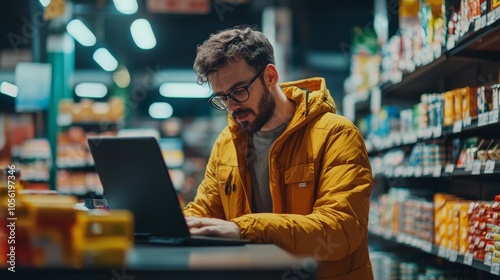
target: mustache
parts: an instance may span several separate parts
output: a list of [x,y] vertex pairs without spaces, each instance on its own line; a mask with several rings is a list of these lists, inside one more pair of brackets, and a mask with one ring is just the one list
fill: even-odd
[[252,110],[250,109],[240,109],[242,110],[238,110],[232,113],[232,117],[235,119],[242,115],[244,115],[252,112]]

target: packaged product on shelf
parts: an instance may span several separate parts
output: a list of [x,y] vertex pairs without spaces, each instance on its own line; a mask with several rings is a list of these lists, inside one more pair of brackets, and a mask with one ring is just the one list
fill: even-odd
[[490,146],[493,142],[493,140],[492,139],[486,140],[488,139],[481,139],[477,148],[477,159],[479,159],[483,164],[488,160],[489,160],[488,152],[487,151],[489,150]]
[[450,157],[448,161],[448,162],[453,164],[457,164],[462,148],[462,139],[458,138],[453,138],[451,141],[451,152],[449,153]]
[[446,24],[447,29],[446,36],[446,46],[448,50],[454,47],[460,35],[460,27],[461,19],[460,4],[461,0],[445,0],[446,19],[447,25]]
[[442,53],[446,44],[446,32],[445,11],[445,5],[444,0],[433,0],[428,2],[430,3],[432,14],[433,22],[432,20],[433,35],[431,41],[432,47],[434,54],[434,58],[439,57]]
[[488,158],[494,161],[500,161],[500,139],[493,139],[491,144],[487,151],[488,155]]
[[443,95],[441,94],[434,94],[433,97],[433,105],[434,114],[433,127],[442,127],[443,125]]
[[[449,244],[458,244],[454,235],[459,233],[451,230],[450,228],[453,224],[454,214],[455,207],[453,203],[461,199],[453,195],[445,193],[435,193],[433,198],[434,204],[434,244],[444,247],[448,248],[452,245]],[[451,248],[449,249],[453,249],[458,250],[458,248]]]
[[477,94],[477,88],[475,87],[466,87],[461,89],[462,93],[462,119],[464,120],[470,118],[476,117],[478,115]]
[[455,120],[454,99],[454,95],[453,91],[448,91],[443,94],[443,112],[444,116],[443,121],[444,126],[450,126],[454,124]]
[[400,0],[399,3],[399,25],[401,29],[404,29],[413,26],[418,23],[418,18],[419,8],[420,2],[417,0]]
[[474,24],[475,20],[481,18],[480,0],[461,0],[461,5],[460,9],[461,13],[460,32],[460,37],[464,36],[465,34],[474,30]]
[[493,93],[490,87],[488,86],[480,86],[482,87],[478,87],[477,91],[478,109],[478,113],[481,114],[486,113],[492,110],[493,110]]
[[469,211],[470,216],[469,227],[469,233],[468,240],[470,244],[468,252],[472,254],[480,260],[491,259],[492,255],[491,252],[498,250],[497,246],[499,244],[500,235],[494,231],[500,225],[500,221],[499,217],[500,213],[500,196],[496,195],[494,202],[486,201],[478,201],[470,204]]
[[463,98],[461,89],[454,89],[453,91],[452,89],[453,95],[454,104],[454,108],[455,118],[454,116],[455,121],[458,121],[463,119],[462,111],[464,110],[462,108]]
[[499,110],[500,108],[500,84],[496,84],[491,86],[492,104],[492,110]]
[[[500,8],[500,0],[490,0],[490,12],[496,10],[496,9]],[[498,21],[498,18],[497,19]]]
[[421,94],[421,101],[423,105],[424,114],[426,115],[426,127],[437,127],[443,125],[443,98],[442,94]]
[[482,139],[480,143],[479,144],[477,152],[477,158],[484,164],[486,161],[491,160],[495,161],[498,160],[497,154],[496,147],[498,147],[498,142],[500,142],[496,139]]

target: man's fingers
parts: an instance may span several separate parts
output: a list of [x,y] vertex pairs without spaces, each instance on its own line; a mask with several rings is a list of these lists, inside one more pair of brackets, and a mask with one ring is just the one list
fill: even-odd
[[217,235],[218,231],[216,226],[205,226],[203,227],[196,227],[190,228],[190,233],[193,235],[203,235],[208,236],[213,235]]
[[208,218],[189,217],[186,217],[186,222],[189,228],[194,227],[203,227],[217,224],[216,220]]

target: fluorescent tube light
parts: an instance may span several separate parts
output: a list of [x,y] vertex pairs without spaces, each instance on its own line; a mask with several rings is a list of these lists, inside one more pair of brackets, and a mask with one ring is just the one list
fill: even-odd
[[80,19],[74,19],[68,23],[66,27],[67,30],[70,35],[81,44],[84,46],[94,46],[96,43],[96,38],[95,36]]
[[18,88],[16,85],[6,82],[2,82],[0,85],[0,92],[6,95],[16,98],[18,95]]
[[48,7],[51,1],[52,0],[39,0],[39,1],[43,7]]
[[105,97],[108,91],[107,87],[102,83],[97,83],[86,82],[82,83],[79,83],[75,88],[75,94],[80,97],[85,98],[100,98]]
[[170,118],[173,114],[173,110],[172,106],[168,103],[164,102],[155,102],[150,105],[149,109],[149,113],[152,118],[157,119],[166,119]]
[[205,87],[200,86],[196,83],[180,82],[166,82],[161,85],[159,91],[161,95],[166,97],[181,98],[206,98],[210,96],[210,91]]
[[106,71],[113,71],[118,67],[118,63],[117,61],[106,48],[100,48],[95,51],[93,55],[93,59]]
[[137,46],[142,49],[151,49],[156,46],[156,39],[151,26],[148,20],[144,19],[137,19],[132,23],[130,28],[133,39]]
[[138,9],[138,5],[136,0],[113,0],[113,2],[115,6],[118,11],[124,14],[132,14],[136,13]]

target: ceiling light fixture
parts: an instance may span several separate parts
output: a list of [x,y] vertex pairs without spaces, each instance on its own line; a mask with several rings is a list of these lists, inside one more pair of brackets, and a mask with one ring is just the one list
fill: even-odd
[[84,83],[79,83],[75,88],[75,94],[80,97],[85,98],[100,98],[105,97],[108,91],[107,87],[103,83],[83,82]]
[[95,51],[93,55],[93,59],[106,71],[114,71],[118,66],[118,62],[106,48],[100,48]]
[[48,7],[51,1],[52,0],[39,0],[39,1],[43,7]]
[[5,81],[1,83],[0,84],[0,93],[16,98],[18,95],[18,87],[15,85]]
[[182,98],[208,98],[210,95],[210,91],[205,87],[201,86],[197,83],[179,82],[166,82],[160,85],[159,91],[161,95],[165,97]]
[[130,28],[133,40],[139,48],[144,49],[151,49],[155,47],[157,42],[151,26],[148,20],[144,19],[137,19],[132,23]]
[[67,24],[66,28],[69,34],[76,40],[81,44],[88,47],[93,46],[96,44],[96,38],[94,34],[92,33],[82,21],[78,19],[73,19]]
[[118,11],[124,14],[133,14],[137,12],[138,10],[138,5],[136,0],[113,0],[113,2],[115,6]]
[[173,114],[173,108],[169,103],[163,102],[155,102],[150,105],[149,109],[149,113],[152,118],[157,119],[166,119],[170,118]]

